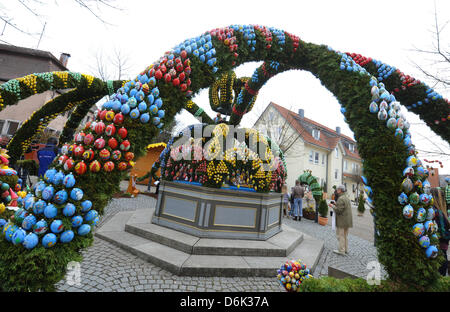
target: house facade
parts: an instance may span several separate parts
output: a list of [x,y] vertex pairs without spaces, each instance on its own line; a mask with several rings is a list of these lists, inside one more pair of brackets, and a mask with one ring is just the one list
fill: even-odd
[[[58,71],[66,71],[67,60],[70,55],[63,53],[59,60],[49,52],[45,51],[26,48],[9,45],[0,44],[0,84],[4,83],[11,79],[25,76],[32,73]],[[58,91],[48,91],[43,93],[35,95],[23,100],[19,101],[17,105],[7,107],[0,112],[0,136],[3,142],[8,141],[14,134],[21,125],[33,112],[41,107],[47,102],[60,94]],[[50,122],[46,130],[58,137],[68,118],[70,111],[64,114],[59,116]]]
[[355,141],[341,132],[339,126],[334,130],[305,117],[302,109],[297,112],[291,111],[281,106],[271,102],[255,123],[253,127],[268,136],[280,146],[284,153],[288,172],[287,183],[289,189],[295,185],[295,180],[306,170],[311,170],[312,174],[317,177],[329,199],[334,191],[332,187],[342,184],[346,185],[348,197],[352,200],[356,200],[362,191],[362,185],[360,181],[362,162],[357,150]]

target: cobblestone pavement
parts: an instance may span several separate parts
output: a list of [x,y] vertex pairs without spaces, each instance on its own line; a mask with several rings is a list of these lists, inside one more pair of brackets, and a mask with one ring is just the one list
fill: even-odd
[[[84,259],[81,263],[81,283],[77,285],[70,285],[65,278],[57,284],[57,291],[92,292],[123,291],[127,292],[142,291],[181,291],[204,292],[210,291],[235,292],[251,291],[262,292],[279,292],[284,290],[279,284],[274,274],[274,278],[236,277],[232,278],[220,277],[196,277],[178,276],[145,261],[110,243],[96,237],[93,245],[82,252]],[[366,265],[371,261],[376,260],[376,250],[373,243],[353,235],[349,234],[349,256],[343,256],[337,255],[332,252],[337,247],[337,241],[335,233],[330,226],[321,226],[309,220],[304,219],[299,222],[284,218],[286,224],[316,238],[322,239],[325,243],[324,250],[314,273],[316,277],[328,275],[328,266],[332,266],[358,276],[365,277],[369,272]],[[113,199],[106,208],[101,224],[120,211],[133,210],[154,203],[154,199],[143,194],[135,198],[123,198]]]

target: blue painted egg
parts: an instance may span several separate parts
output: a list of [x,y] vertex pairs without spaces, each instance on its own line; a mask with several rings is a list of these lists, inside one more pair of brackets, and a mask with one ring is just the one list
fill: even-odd
[[408,203],[408,196],[404,193],[402,192],[398,197],[398,202],[402,205],[404,205]]
[[36,223],[36,217],[33,215],[29,215],[25,217],[22,223],[22,228],[28,231],[30,231]]
[[31,249],[34,248],[38,244],[39,240],[38,236],[34,233],[29,233],[24,239],[23,244],[22,242],[23,246],[27,249]]
[[69,217],[74,215],[76,211],[76,206],[71,203],[67,203],[65,207],[63,209],[63,215]]
[[340,112],[343,114],[345,114],[346,110],[345,107],[341,107]]
[[364,192],[366,193],[368,197],[372,197],[373,192],[372,191],[371,187],[366,185],[365,187],[364,185]]
[[52,183],[55,185],[60,185],[62,184],[65,177],[64,173],[61,171],[60,171],[54,175],[53,178]]
[[427,248],[425,253],[428,258],[432,258],[432,259],[437,257],[438,253],[438,250],[436,246],[432,245]]
[[145,102],[141,102],[140,104],[139,102],[138,109],[141,113],[146,111],[147,109],[147,104]]
[[131,109],[129,105],[127,104],[123,104],[121,108],[121,112],[125,115],[128,115]]
[[435,216],[435,212],[433,208],[429,208],[427,211],[427,215],[426,219],[429,221],[433,220]]
[[46,218],[51,219],[55,218],[57,216],[58,212],[57,208],[52,204],[50,204],[46,206],[44,210],[44,214]]
[[113,102],[112,106],[112,110],[116,112],[120,111],[122,105],[121,105],[120,101],[117,101],[117,100]]
[[55,220],[51,223],[50,228],[50,230],[54,233],[58,233],[62,232],[64,228],[63,224],[61,220]]
[[140,121],[143,123],[148,123],[148,122],[150,119],[150,115],[147,113],[145,113],[140,116]]
[[9,242],[11,242],[13,234],[19,229],[17,226],[11,223],[8,223],[8,224],[4,226],[3,232],[5,236],[5,239]]
[[387,126],[388,128],[393,130],[396,129],[397,125],[397,120],[395,118],[391,117],[392,118],[389,118],[387,122]]
[[83,236],[88,234],[91,230],[91,226],[87,224],[85,224],[81,225],[78,229],[77,233],[79,234],[77,235]]
[[47,201],[51,200],[53,198],[54,192],[54,187],[50,185],[50,186],[45,187],[43,191],[42,192],[42,198]]
[[429,181],[427,180],[425,180],[422,184],[423,191],[427,194],[430,194],[431,192],[431,185]]
[[151,105],[150,107],[150,111],[152,114],[156,114],[158,111],[158,107],[155,105]]
[[378,111],[378,107],[377,103],[373,102],[371,102],[369,106],[369,111],[372,113],[377,113]]
[[4,219],[0,219],[0,231],[3,231],[3,226],[4,228],[5,224],[7,224],[7,221]]
[[68,199],[68,195],[66,190],[59,190],[55,195],[53,200],[56,204],[60,205],[64,204],[67,200]]
[[81,225],[83,222],[83,218],[80,216],[76,216],[74,217],[73,217],[71,221],[72,221],[72,225],[73,227],[77,227]]
[[60,237],[60,242],[63,243],[68,243],[72,241],[74,237],[74,232],[70,230],[67,230],[62,233]]
[[137,105],[137,100],[133,97],[131,97],[128,101],[127,103],[130,109],[131,108],[135,108]]
[[159,95],[159,91],[158,87],[156,87],[152,89],[152,94],[156,99]]
[[33,209],[34,214],[36,214],[36,215],[44,213],[45,207],[46,209],[47,203],[43,200],[38,200],[38,201],[34,203],[33,207],[32,211]]
[[54,246],[56,244],[57,240],[57,239],[56,235],[52,233],[47,233],[42,239],[42,244],[45,248],[49,248]]
[[32,208],[35,202],[35,196],[34,198],[31,194],[27,199],[25,196],[24,207],[27,211],[28,210]]
[[422,222],[425,221],[426,215],[426,210],[423,208],[419,208],[416,215],[416,219],[418,222]]
[[25,209],[21,208],[17,210],[14,215],[14,219],[15,223],[21,223],[28,214],[28,213]]
[[368,183],[367,178],[365,176],[361,176],[362,183],[363,182],[366,186]]
[[417,161],[418,161],[416,157],[413,155],[412,155],[408,157],[406,161],[408,166],[414,167],[417,166]]
[[403,138],[403,133],[402,129],[398,128],[395,130],[395,136],[401,139]]
[[160,118],[158,117],[154,117],[153,120],[152,119],[154,125],[158,125],[160,122]]
[[159,110],[158,113],[158,117],[160,118],[164,118],[165,114],[165,111],[163,110]]
[[132,89],[131,90],[129,94],[131,98],[130,98],[129,102],[130,101],[132,97],[133,99],[134,97],[138,91],[134,88]]
[[431,199],[429,195],[425,193],[422,193],[419,198],[421,203],[425,205],[429,204]]
[[428,236],[425,235],[419,238],[419,245],[424,248],[428,248],[430,245],[430,240]]
[[81,203],[82,210],[81,208],[82,213],[83,212],[86,212],[90,210],[92,207],[92,202],[90,200],[86,200]]
[[58,172],[54,169],[49,169],[45,172],[44,176],[44,180],[50,183],[54,180],[53,179],[54,175]]
[[33,232],[36,234],[40,235],[46,232],[48,226],[46,221],[44,220],[39,220],[33,227]]
[[418,237],[422,236],[425,232],[425,228],[423,224],[421,223],[416,223],[413,227],[413,234],[417,237]]
[[88,222],[93,220],[94,218],[98,216],[98,212],[95,210],[92,210],[88,211],[85,215],[84,220]]
[[82,190],[78,188],[74,188],[74,190],[73,188],[70,194],[71,199],[77,201],[81,200],[83,198],[84,194]]
[[417,176],[418,174],[420,177],[424,177],[425,173],[424,168],[422,166],[418,166],[416,169]]
[[154,103],[158,108],[158,109],[162,107],[163,103],[162,99],[158,98],[159,99],[156,99]]
[[381,101],[380,106],[379,104],[379,109],[382,110],[386,110],[387,112],[388,108],[388,105],[386,101]]
[[412,206],[408,204],[409,205],[406,205],[403,209],[403,215],[406,219],[410,219],[412,218],[414,214],[414,210]]
[[11,240],[14,245],[22,244],[24,240],[25,236],[26,238],[26,231],[20,228],[19,229],[15,231],[12,237],[12,240]]
[[130,112],[130,117],[133,119],[137,119],[140,115],[139,110],[136,108],[134,109]]
[[437,225],[434,221],[434,220],[430,221],[426,221],[425,224],[425,230],[431,233],[435,233],[437,229]]
[[411,167],[406,167],[403,172],[403,176],[408,177],[412,177],[414,174],[414,169]]
[[154,96],[151,94],[150,93],[147,97],[149,104],[150,105],[152,105],[154,102]]
[[42,192],[45,188],[47,186],[44,181],[40,181],[36,184],[35,189],[35,195],[39,197],[42,195]]
[[71,173],[67,175],[66,175],[63,181],[63,185],[67,188],[71,188],[76,184],[76,180],[72,173]]

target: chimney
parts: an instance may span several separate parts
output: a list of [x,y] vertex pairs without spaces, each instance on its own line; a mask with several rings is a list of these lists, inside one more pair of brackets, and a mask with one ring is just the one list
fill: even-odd
[[336,133],[340,135],[341,133],[341,128],[340,127],[336,127]]
[[67,67],[68,60],[71,55],[67,53],[61,53],[59,61],[61,62],[64,67]]
[[299,109],[298,112],[298,114],[300,118],[304,118],[304,109]]

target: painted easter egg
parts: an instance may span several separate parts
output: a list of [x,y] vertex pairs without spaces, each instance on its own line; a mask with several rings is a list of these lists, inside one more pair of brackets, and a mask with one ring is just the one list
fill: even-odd
[[129,141],[128,140],[124,140],[120,145],[120,149],[123,151],[128,151],[130,149],[131,145]]
[[432,245],[430,246],[426,249],[426,253],[425,251],[427,257],[432,259],[436,258],[438,254],[438,250],[436,246]]
[[416,192],[409,194],[409,201],[412,205],[416,205],[418,204],[420,200],[419,196],[420,195]]
[[76,211],[76,209],[75,205],[71,203],[67,203],[63,209],[63,215],[69,217],[74,215]]
[[11,238],[11,242],[15,245],[22,244],[24,240],[25,236],[26,238],[26,231],[20,228],[19,229],[15,231]]
[[124,118],[124,117],[122,113],[117,113],[119,114],[116,114],[113,120],[114,123],[117,124],[121,124],[123,122]]
[[66,190],[59,190],[55,195],[53,200],[56,204],[60,205],[64,204],[67,200],[68,199],[68,195]]
[[81,189],[77,188],[73,188],[70,194],[70,198],[73,200],[78,201],[82,199],[84,195],[84,193]]
[[53,176],[53,181],[51,182],[55,185],[60,185],[62,184],[65,177],[64,173],[61,171],[60,171]]
[[57,234],[63,231],[64,227],[62,221],[60,220],[55,220],[51,223],[50,228],[50,229],[52,232]]
[[35,216],[33,215],[27,215],[22,222],[22,228],[28,231],[30,231],[36,223],[37,221]]
[[118,134],[121,139],[125,139],[127,136],[127,132],[126,128],[122,127],[118,130]]
[[74,232],[70,230],[66,230],[68,231],[64,231],[60,236],[60,242],[63,243],[68,243],[72,241],[74,237]]
[[78,162],[75,167],[75,172],[79,175],[84,175],[87,169],[86,163],[85,165],[84,161],[80,161],[82,162]]
[[106,162],[103,166],[104,171],[109,172],[113,171],[115,166],[113,162],[111,161],[107,161],[109,162]]
[[42,244],[45,248],[49,248],[53,247],[56,243],[57,242],[57,238],[55,234],[51,233],[47,233],[42,239]]
[[426,219],[429,221],[433,220],[435,217],[435,212],[433,208],[429,208],[427,211],[427,215]]
[[408,196],[404,193],[402,192],[398,197],[398,202],[402,205],[404,205],[408,203]]
[[51,199],[53,197],[54,193],[54,187],[50,185],[46,187],[45,187],[43,191],[42,192],[42,198],[47,201]]
[[66,155],[62,155],[58,157],[58,163],[59,165],[63,165],[65,162],[69,157]]
[[22,244],[25,248],[29,250],[32,249],[38,245],[39,240],[38,236],[34,233],[29,233],[24,239],[24,240]]
[[76,180],[72,173],[71,173],[67,175],[66,175],[63,181],[63,185],[67,188],[71,188],[76,184]]
[[105,120],[108,121],[113,121],[116,115],[113,111],[108,111],[105,116]]
[[95,140],[94,145],[95,148],[99,149],[99,150],[104,148],[106,143],[106,142],[103,138],[99,138]]
[[67,159],[63,166],[65,171],[69,171],[73,168],[74,164],[74,160],[72,158],[68,158],[70,159]]
[[414,186],[414,185],[410,178],[405,178],[402,183],[402,189],[407,193],[411,192],[413,190]]
[[120,160],[121,156],[121,152],[118,150],[116,150],[112,152],[111,157],[112,159],[118,161],[116,160]]
[[101,165],[99,161],[95,160],[93,161],[89,164],[89,168],[91,172],[99,172],[101,168]]
[[99,153],[100,159],[104,161],[109,159],[110,157],[110,152],[106,149],[102,149]]
[[85,224],[81,225],[78,229],[77,234],[81,236],[84,236],[88,234],[91,230],[91,226],[87,224]]
[[40,235],[46,232],[47,230],[47,226],[48,226],[46,221],[45,220],[41,220],[37,222],[36,223],[33,227],[33,232],[38,235]]
[[110,138],[108,141],[108,145],[111,149],[115,150],[118,146],[118,141],[114,138]]
[[97,123],[95,127],[95,131],[97,134],[98,135],[103,134],[104,131],[106,127],[106,125],[101,121]]
[[56,169],[48,169],[44,174],[44,180],[47,182],[51,183],[53,180],[54,175],[58,172],[57,171]]
[[86,135],[84,139],[84,144],[87,145],[91,145],[93,143],[95,138],[94,137],[91,133],[90,133]]
[[418,237],[422,236],[425,232],[425,228],[423,224],[421,223],[416,223],[413,227],[413,234],[417,237]]
[[419,245],[424,248],[428,248],[430,245],[430,240],[428,236],[424,235],[419,238]]
[[118,165],[118,169],[119,171],[123,171],[127,169],[128,165],[126,162],[120,162]]
[[112,136],[114,135],[116,131],[116,126],[115,128],[114,124],[111,124],[107,126],[105,130],[105,134],[108,136]]
[[82,210],[81,208],[82,213],[83,212],[86,212],[90,210],[92,207],[92,202],[90,200],[86,200],[81,203]]
[[72,226],[75,227],[79,227],[83,222],[83,218],[80,216],[77,216],[73,217],[71,221],[72,221]]
[[58,212],[57,208],[52,204],[48,204],[45,208],[44,210],[44,214],[46,218],[51,219],[55,218],[57,216]]
[[422,222],[425,221],[426,215],[426,210],[423,208],[419,208],[417,211],[416,215],[416,219],[418,222]]

